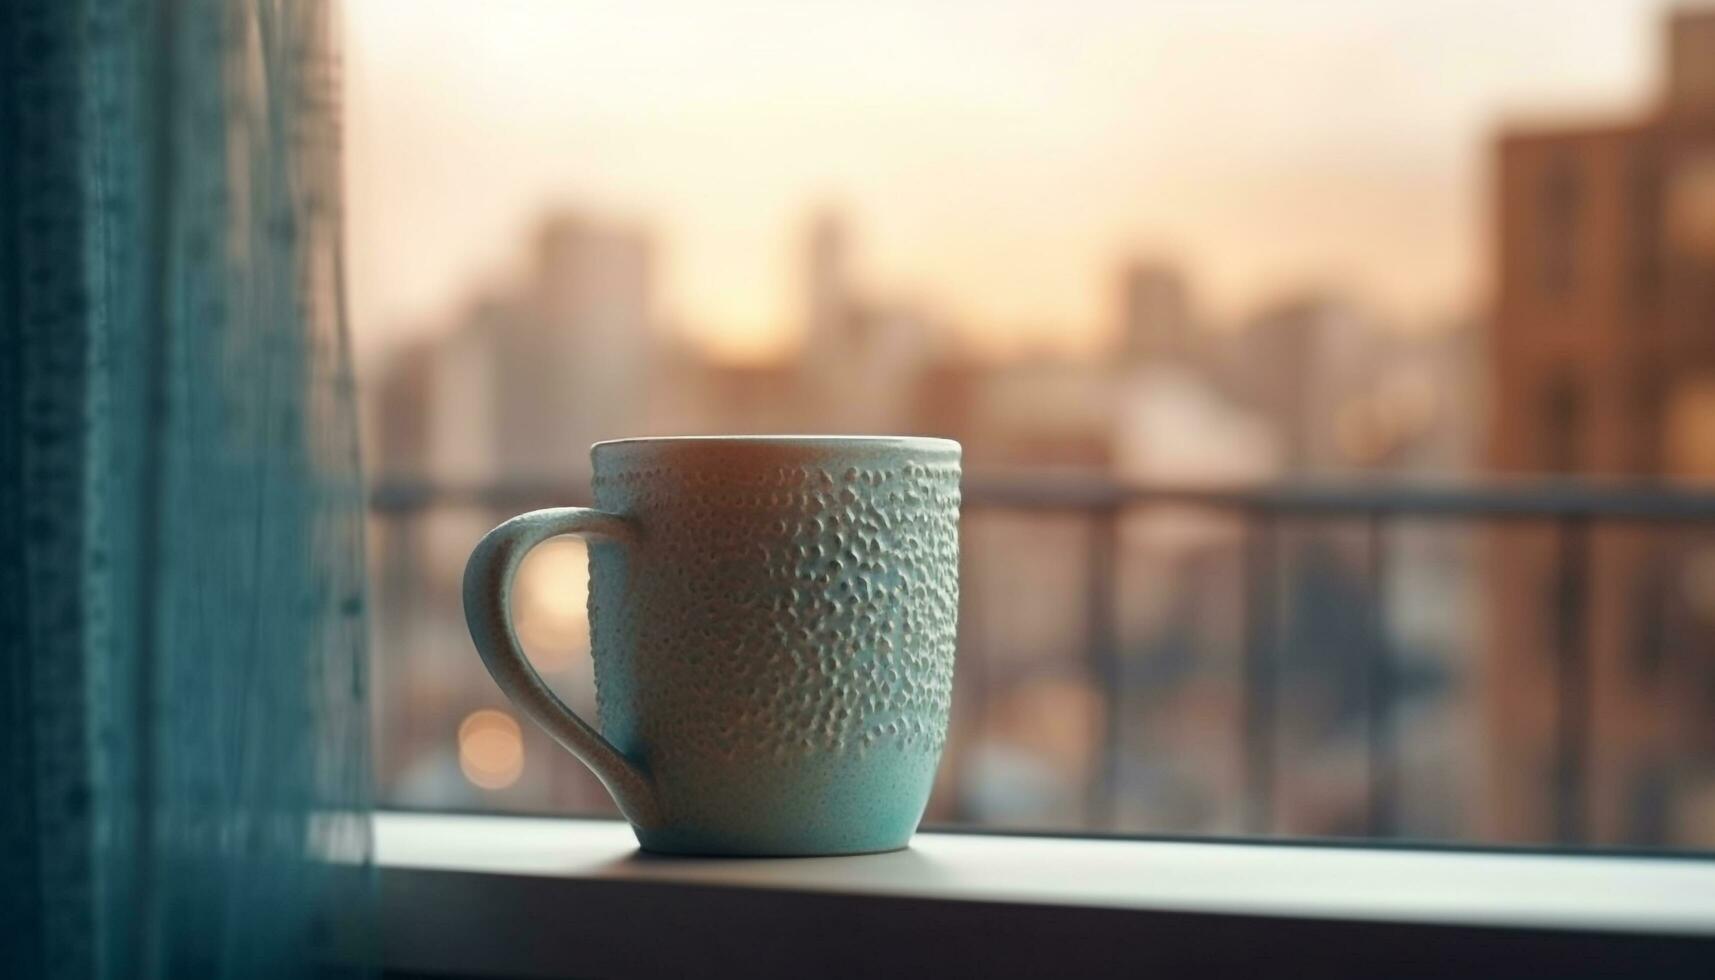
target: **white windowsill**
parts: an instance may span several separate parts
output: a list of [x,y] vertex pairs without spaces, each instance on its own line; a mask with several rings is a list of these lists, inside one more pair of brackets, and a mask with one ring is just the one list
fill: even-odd
[[856,857],[781,859],[701,859],[642,856],[627,825],[616,821],[387,813],[376,817],[376,856],[381,867],[559,878],[591,878],[765,889],[1050,905],[1464,924],[1715,934],[1715,861],[1621,858],[1214,843],[1193,843],[921,833],[906,851]]
[[[382,962],[393,970],[443,969],[481,976],[607,973],[636,961],[639,975],[668,970],[664,960],[604,960],[592,944],[626,945],[631,913],[602,917],[609,904],[711,920],[744,912],[727,932],[760,917],[780,921],[821,897],[838,897],[838,916],[860,918],[891,936],[886,909],[973,909],[988,922],[1002,908],[1024,915],[1017,922],[1067,920],[1083,931],[1122,927],[1142,942],[1152,923],[1246,923],[1253,934],[1270,922],[1299,923],[1297,935],[1322,934],[1333,924],[1368,937],[1405,926],[1411,935],[1559,935],[1674,938],[1677,964],[1689,948],[1700,958],[1715,948],[1715,860],[1026,837],[924,833],[906,851],[858,857],[769,860],[671,858],[640,854],[627,826],[613,821],[384,813],[374,821],[386,919]],[[698,942],[693,932],[674,931],[660,942]],[[1131,916],[1077,916],[1077,910],[1104,910]],[[936,926],[937,936],[960,926],[956,917]],[[565,961],[590,949],[593,960]],[[637,926],[646,935],[659,924]]]

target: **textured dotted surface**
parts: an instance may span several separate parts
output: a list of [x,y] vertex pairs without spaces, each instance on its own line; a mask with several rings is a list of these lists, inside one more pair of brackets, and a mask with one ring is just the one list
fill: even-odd
[[937,757],[944,741],[952,684],[957,606],[958,464],[954,461],[858,458],[851,465],[689,466],[680,461],[599,467],[594,492],[599,508],[635,517],[642,535],[635,547],[599,543],[592,548],[591,615],[600,727],[613,742],[657,771],[686,765],[779,762],[833,754],[906,753]]

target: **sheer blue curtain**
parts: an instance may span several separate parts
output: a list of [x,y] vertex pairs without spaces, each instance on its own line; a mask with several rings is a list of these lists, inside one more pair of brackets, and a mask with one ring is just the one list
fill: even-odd
[[337,35],[331,5],[317,0],[0,0],[0,545],[1,769],[0,974],[10,977],[268,977],[360,971],[368,922],[368,730],[360,488],[339,251]]

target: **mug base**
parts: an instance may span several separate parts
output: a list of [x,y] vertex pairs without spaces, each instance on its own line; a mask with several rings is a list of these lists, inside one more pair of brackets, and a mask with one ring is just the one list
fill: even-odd
[[642,851],[651,855],[681,857],[740,858],[795,858],[852,856],[895,852],[908,849],[911,835],[902,840],[832,842],[774,842],[731,840],[712,835],[678,831],[646,831],[632,826]]

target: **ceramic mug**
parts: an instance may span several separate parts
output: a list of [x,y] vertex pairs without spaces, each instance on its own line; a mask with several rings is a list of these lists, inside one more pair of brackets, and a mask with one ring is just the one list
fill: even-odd
[[[593,446],[595,508],[554,508],[517,516],[489,532],[470,556],[464,579],[464,606],[471,635],[489,671],[509,698],[600,778],[648,851],[702,854],[793,855],[858,853],[903,848],[922,817],[945,738],[952,685],[958,593],[959,444],[931,438],[754,436],[628,439]],[[531,547],[562,533],[589,540],[589,607],[599,730],[578,717],[549,689],[525,658],[508,611],[513,577]]]

